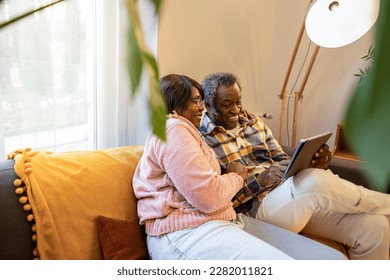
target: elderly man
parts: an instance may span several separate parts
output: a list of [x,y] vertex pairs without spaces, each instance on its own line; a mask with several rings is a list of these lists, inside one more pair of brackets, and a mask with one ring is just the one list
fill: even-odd
[[313,156],[312,167],[301,171],[284,182],[281,182],[281,177],[288,163],[289,158],[274,137],[271,130],[260,117],[255,117],[243,110],[241,100],[241,86],[237,77],[231,73],[217,73],[208,75],[201,83],[205,94],[206,112],[199,129],[205,142],[214,149],[223,171],[230,162],[237,161],[247,166],[251,172],[246,181],[246,185],[233,199],[237,212],[243,212],[252,217],[280,226],[296,233],[302,232],[335,240],[348,246],[350,259],[389,259],[390,235],[390,195],[372,191],[340,178],[329,170],[325,170],[331,158],[329,148],[326,144]]

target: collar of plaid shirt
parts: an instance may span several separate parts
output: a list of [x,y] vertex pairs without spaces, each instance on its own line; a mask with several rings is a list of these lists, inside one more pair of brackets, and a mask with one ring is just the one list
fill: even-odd
[[256,167],[260,165],[267,168],[273,163],[276,155],[285,154],[276,140],[273,138],[272,133],[260,118],[250,119],[240,117],[239,122],[241,126],[241,130],[234,135],[229,133],[224,127],[216,125],[208,116],[206,112],[203,118],[199,130],[204,140],[209,146],[213,148],[218,158],[223,169],[226,169],[227,165],[233,161],[237,161],[247,166]]
[[[227,133],[227,130],[222,126],[217,125],[208,117],[207,112],[206,112],[203,117],[199,130],[202,134],[203,135],[211,135],[219,132],[223,133]],[[250,119],[240,116],[239,119],[239,123],[242,129],[245,129],[248,125],[252,125],[256,123],[258,119],[258,117],[254,119]]]

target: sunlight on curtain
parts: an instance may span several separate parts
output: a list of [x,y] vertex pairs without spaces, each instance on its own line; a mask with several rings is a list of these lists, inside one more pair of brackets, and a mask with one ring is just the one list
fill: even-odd
[[[91,84],[93,45],[91,33],[93,15],[91,11],[92,0],[84,1],[68,1],[46,9],[5,28],[0,31],[0,155],[3,160],[6,154],[16,149],[28,147],[56,151],[91,148],[89,141],[91,137],[88,127],[92,124],[89,119]],[[1,21],[2,21],[41,5],[43,1],[3,1],[0,7]]]
[[[135,99],[131,97],[129,91],[129,79],[127,67],[127,48],[128,46],[127,35],[129,20],[125,1],[117,1],[96,0],[97,10],[96,35],[97,57],[96,62],[97,76],[96,80],[97,108],[97,113],[96,118],[97,122],[96,131],[96,147],[100,149],[110,147],[140,144],[144,144],[148,130],[150,132],[148,99],[149,93],[149,83],[147,78],[144,74],[141,83],[140,88],[136,94]],[[144,0],[139,2],[140,16],[146,42],[154,55],[157,55],[157,31],[158,21],[153,7],[149,1]]]
[[[8,153],[20,148],[30,147],[36,150],[43,149],[56,152],[74,150],[96,149],[137,144],[143,144],[147,133],[150,129],[148,107],[148,82],[145,78],[135,100],[129,96],[126,62],[128,18],[124,1],[118,0],[84,0],[82,1],[66,1],[29,17],[0,31],[0,159],[4,159]],[[141,1],[141,17],[145,24],[146,38],[153,52],[157,54],[157,22],[153,9]],[[0,21],[5,20],[32,8],[36,5],[45,3],[45,1],[8,1],[0,3]]]

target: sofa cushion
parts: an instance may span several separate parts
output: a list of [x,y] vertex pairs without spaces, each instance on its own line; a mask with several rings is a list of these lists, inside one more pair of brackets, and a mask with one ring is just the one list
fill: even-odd
[[93,151],[82,151],[55,153],[40,151],[23,150],[15,155],[15,170],[17,174],[26,185],[28,198],[36,222],[38,254],[40,259],[102,259],[103,257],[100,246],[96,222],[97,216],[104,216],[134,222],[138,222],[136,203],[132,187],[132,176],[143,150],[142,146],[132,146]]
[[142,260],[149,259],[146,243],[146,236],[141,227],[138,223],[110,218],[102,216],[98,216],[96,220],[100,243],[102,248],[104,259],[109,260]]

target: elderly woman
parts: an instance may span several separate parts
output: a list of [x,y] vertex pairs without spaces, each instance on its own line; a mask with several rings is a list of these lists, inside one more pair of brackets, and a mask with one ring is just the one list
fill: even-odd
[[[233,163],[228,166],[226,173],[222,175],[219,163],[214,152],[202,139],[198,131],[204,108],[203,99],[203,91],[199,83],[184,75],[171,74],[164,77],[159,81],[169,112],[166,129],[167,140],[165,143],[150,133],[146,141],[144,153],[134,174],[133,185],[135,193],[138,199],[138,213],[141,225],[145,225],[149,253],[152,259],[291,259],[291,256],[256,237],[256,232],[248,233],[247,228],[258,229],[260,221],[246,217],[238,217],[232,206],[232,198],[242,187],[247,176],[247,172],[244,166],[238,163]],[[301,242],[304,237],[287,232],[295,237],[297,242]],[[314,255],[308,258],[318,258]]]

